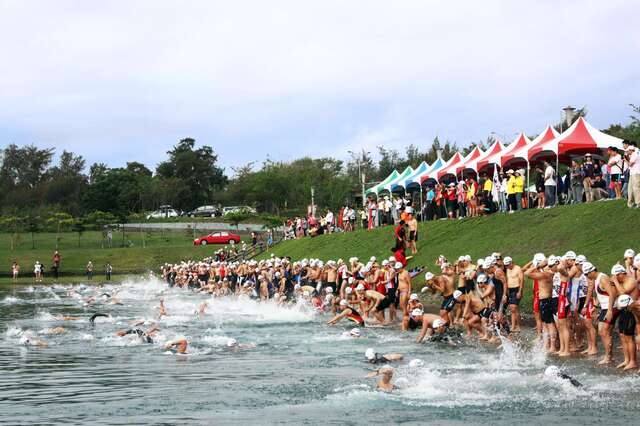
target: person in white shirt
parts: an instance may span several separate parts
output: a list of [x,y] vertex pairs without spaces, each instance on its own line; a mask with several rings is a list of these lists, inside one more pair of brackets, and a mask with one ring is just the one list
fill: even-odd
[[545,197],[545,208],[549,208],[556,204],[556,188],[555,171],[553,167],[549,163],[545,161],[544,163],[545,167],[544,175]]
[[610,146],[608,150],[609,159],[607,165],[609,166],[610,174],[610,181],[613,183],[616,199],[620,199],[621,197],[622,186],[623,162],[622,157],[619,152],[617,148]]
[[328,232],[331,233],[333,232],[334,215],[332,211],[328,209],[325,217],[326,227]]
[[629,167],[628,201],[627,202],[629,208],[636,207],[640,207],[640,153],[634,141],[623,140],[623,146],[625,150],[625,159],[628,161]]

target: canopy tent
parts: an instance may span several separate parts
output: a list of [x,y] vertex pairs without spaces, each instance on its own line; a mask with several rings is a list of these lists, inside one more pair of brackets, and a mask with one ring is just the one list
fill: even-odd
[[379,188],[383,188],[386,185],[393,180],[398,177],[399,173],[395,170],[381,182],[365,191],[365,195],[369,195],[369,194],[373,193],[377,195],[379,192]]
[[526,146],[513,153],[513,157],[505,161],[503,158],[503,165],[506,165],[507,161],[517,160],[528,163],[529,161],[529,153],[531,149],[537,146],[542,145],[554,139],[560,135],[552,126],[547,126],[544,131],[540,134],[532,141]]
[[411,166],[407,166],[407,168],[398,176],[383,187],[378,189],[379,193],[386,190],[391,194],[396,188],[400,187],[404,189],[404,186],[402,185],[408,176],[409,177],[413,172],[413,168]]
[[403,183],[398,183],[398,185],[403,186],[405,190],[412,186],[421,184],[420,180],[422,175],[430,169],[429,165],[424,160],[414,171],[411,175],[406,178]]
[[455,166],[463,161],[462,155],[457,151],[447,162],[443,167],[436,171],[433,171],[436,173],[430,173],[428,177],[430,178],[432,177],[438,180],[442,177],[448,174],[455,174]]
[[495,164],[499,158],[499,154],[504,150],[504,146],[502,142],[497,138],[496,141],[483,153],[479,157],[464,164],[463,169],[458,172],[462,172],[467,169],[473,170],[477,173],[479,173],[481,169],[489,164]]
[[442,158],[438,158],[420,177],[420,185],[424,184],[429,179],[435,180],[435,173],[442,168],[448,165],[450,162],[445,162]]
[[[527,156],[526,154],[526,150],[522,148],[529,146],[532,142],[522,131],[512,143],[507,146],[500,155],[498,163],[502,168],[505,164],[514,159],[521,159],[526,161]],[[549,125],[543,134],[552,129]]]
[[462,162],[455,167],[455,173],[456,177],[459,173],[468,168],[468,165],[483,155],[483,151],[477,146],[474,146],[473,150],[466,156]]
[[528,152],[528,157],[529,161],[541,158],[547,155],[554,154],[558,160],[570,153],[597,153],[606,149],[611,146],[622,150],[622,139],[603,133],[591,125],[581,116],[572,126],[560,135],[549,141],[533,145]]

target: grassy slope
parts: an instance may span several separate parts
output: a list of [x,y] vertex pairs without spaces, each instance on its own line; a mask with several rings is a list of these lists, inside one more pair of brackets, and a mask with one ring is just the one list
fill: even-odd
[[[624,250],[630,247],[640,251],[640,210],[628,209],[622,201],[607,201],[573,206],[563,206],[552,209],[524,211],[511,215],[497,214],[486,217],[454,221],[440,221],[421,223],[420,228],[418,253],[409,266],[425,265],[433,271],[436,258],[442,253],[450,260],[469,253],[475,260],[496,251],[513,257],[516,263],[523,264],[530,260],[537,251],[547,254],[564,254],[568,249],[584,255],[603,271],[609,272],[611,266],[622,257]],[[336,234],[285,242],[275,247],[272,252],[278,255],[288,255],[294,258],[347,259],[353,255],[365,260],[374,255],[381,258],[390,256],[393,239],[393,228],[387,227],[368,232],[363,230],[345,234]],[[416,279],[413,286],[421,287],[421,279]]]

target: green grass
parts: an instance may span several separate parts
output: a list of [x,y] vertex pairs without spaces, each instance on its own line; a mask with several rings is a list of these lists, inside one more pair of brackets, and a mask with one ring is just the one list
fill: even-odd
[[[419,252],[410,262],[410,266],[424,265],[432,271],[436,271],[435,261],[441,253],[451,260],[469,253],[475,260],[497,251],[512,257],[516,263],[521,265],[529,261],[536,252],[561,255],[570,249],[584,255],[601,270],[608,273],[612,265],[621,259],[625,248],[640,250],[640,210],[627,208],[623,201],[606,201],[572,206],[563,206],[547,210],[522,211],[511,215],[497,214],[485,217],[452,221],[437,221],[421,223],[419,230]],[[327,235],[284,242],[276,246],[264,256],[274,253],[279,256],[290,256],[294,258],[345,259],[356,256],[365,261],[371,256],[383,258],[390,256],[393,242],[393,227],[384,227],[372,231],[360,230],[351,233]],[[523,304],[530,306],[531,291],[527,291]],[[422,287],[422,279],[420,275],[414,281],[414,288]]]
[[[52,256],[57,244],[62,257],[61,272],[76,276],[64,276],[60,281],[73,282],[82,278],[86,264],[90,259],[93,263],[96,277],[104,277],[104,267],[109,261],[114,269],[114,274],[138,273],[150,269],[156,271],[161,264],[186,259],[198,259],[212,255],[221,245],[193,246],[193,234],[185,231],[175,232],[125,232],[124,236],[125,248],[122,247],[123,237],[122,232],[114,232],[112,248],[107,248],[103,241],[101,232],[89,231],[82,234],[79,241],[77,233],[61,233],[58,239],[55,233],[35,233],[32,240],[31,234],[21,234],[17,241],[11,234],[0,233],[0,269],[3,274],[8,274],[13,261],[17,260],[21,266],[21,274],[27,282],[32,283],[33,265],[37,259],[45,265],[45,278],[49,279]],[[4,275],[0,280],[0,284],[6,284],[12,280]],[[11,250],[13,240],[14,246]]]

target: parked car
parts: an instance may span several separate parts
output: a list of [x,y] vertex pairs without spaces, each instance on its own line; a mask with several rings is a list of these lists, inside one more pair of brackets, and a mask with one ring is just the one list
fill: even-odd
[[192,217],[215,217],[223,215],[218,207],[210,205],[205,206],[201,206],[187,213],[186,215]]
[[228,244],[232,241],[235,243],[240,243],[241,239],[239,235],[229,232],[224,231],[220,232],[216,232],[209,234],[209,235],[194,239],[194,245],[220,244]]
[[178,217],[179,213],[174,209],[170,206],[166,205],[160,207],[156,210],[146,216],[147,219],[155,218],[159,218]]
[[251,214],[257,214],[257,210],[253,208],[248,206],[227,206],[229,207],[224,207],[222,210],[222,215],[224,216],[230,213],[237,213],[245,211]]

